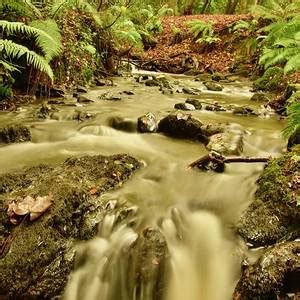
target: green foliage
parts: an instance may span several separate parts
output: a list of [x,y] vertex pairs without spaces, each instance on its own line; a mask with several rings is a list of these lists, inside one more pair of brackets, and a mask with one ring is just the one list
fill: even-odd
[[0,3],[0,10],[1,14],[9,13],[10,12],[14,12],[22,16],[34,17],[41,18],[42,16],[41,12],[35,6],[30,0],[1,0]]
[[5,40],[0,40],[0,51],[2,55],[13,60],[19,60],[19,59],[24,57],[26,61],[27,65],[32,66],[38,70],[47,74],[52,81],[54,79],[52,70],[45,58],[33,51],[28,49],[28,48],[19,44],[15,43],[14,42],[10,40],[4,39]]
[[0,21],[0,28],[4,31],[6,36],[12,36],[17,34],[21,34],[27,37],[32,37],[35,41],[35,43],[42,51],[46,60],[49,61],[60,53],[62,45],[61,44],[61,38],[58,27],[55,21],[51,20],[47,20],[43,21],[37,20],[39,21],[33,21],[30,26],[26,25],[21,22],[16,22]]
[[214,35],[214,31],[213,26],[211,23],[207,23],[199,20],[193,20],[187,23],[189,27],[191,32],[192,32],[197,43],[201,44],[202,43],[211,44],[216,42],[220,40]]
[[300,126],[300,102],[298,102],[290,105],[287,109],[287,121],[285,126],[283,130],[283,136],[288,139]]
[[300,17],[296,17],[285,23],[280,23],[272,27],[268,36],[265,41],[267,46],[264,50],[263,54],[260,59],[260,63],[264,65],[266,69],[267,68],[274,65],[284,65],[284,72],[286,73],[298,71],[300,68]]

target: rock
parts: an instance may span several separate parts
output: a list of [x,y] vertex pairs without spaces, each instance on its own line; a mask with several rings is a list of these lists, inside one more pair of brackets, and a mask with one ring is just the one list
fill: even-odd
[[16,124],[12,124],[14,125],[10,125],[0,128],[0,143],[15,143],[31,141],[31,133],[29,129],[25,126]]
[[183,93],[193,95],[199,95],[200,93],[200,91],[198,89],[189,87],[183,87],[182,90]]
[[184,102],[186,103],[191,104],[195,107],[196,110],[201,110],[202,106],[201,102],[199,100],[195,99],[188,99]]
[[256,116],[259,114],[255,112],[252,108],[248,107],[236,107],[234,108],[232,113],[236,115],[245,115],[247,116],[252,115]]
[[243,214],[240,219],[237,225],[237,231],[246,241],[257,247],[269,245],[273,244],[289,235],[290,232],[300,232],[300,210],[297,204],[297,192],[299,189],[298,173],[300,169],[299,150],[295,150],[286,154],[279,158],[271,160],[267,165],[257,181],[258,188],[255,194],[255,199]]
[[51,117],[54,112],[58,112],[58,109],[51,105],[49,105],[45,103],[44,102],[39,110],[38,109],[37,116],[38,118],[43,119],[51,118]]
[[135,95],[134,91],[128,90],[124,91],[121,93],[128,95]]
[[87,88],[86,88],[82,86],[77,86],[76,91],[79,93],[87,93]]
[[113,101],[119,101],[123,99],[118,95],[115,95],[110,92],[106,92],[102,94],[98,97],[98,98],[102,100]]
[[226,108],[225,108],[219,104],[217,103],[213,103],[209,105],[205,105],[204,108],[205,110],[210,111],[226,111]]
[[156,132],[158,128],[158,126],[156,118],[154,114],[150,112],[148,112],[148,113],[138,118],[137,127],[138,131],[142,133],[147,133]]
[[222,91],[223,89],[223,87],[219,84],[212,82],[204,82],[205,87],[209,90],[212,91]]
[[[99,224],[106,214],[115,213],[121,216],[124,220],[128,214],[128,208],[127,203],[119,204],[114,208],[108,205],[106,200],[98,196],[105,192],[119,187],[130,178],[134,171],[141,167],[141,163],[132,157],[123,154],[110,156],[86,156],[68,159],[57,167],[42,165],[24,169],[13,173],[0,175],[0,229],[1,255],[0,264],[0,294],[9,299],[57,299],[62,293],[69,278],[70,273],[74,268],[75,251],[80,241],[85,241],[94,237],[97,233]],[[38,195],[43,196],[51,193],[54,202],[50,209],[36,221],[32,222],[25,218],[20,226],[11,225],[6,213],[9,201],[19,195]],[[96,220],[95,215],[99,216]]]
[[96,78],[95,81],[96,86],[113,86],[113,84],[112,80],[109,80]]
[[224,74],[217,72],[216,72],[212,74],[211,78],[213,81],[217,81],[218,82],[222,80],[226,80],[226,76]]
[[191,69],[189,70],[185,72],[184,71],[184,75],[189,76],[196,76],[202,73],[201,72],[201,71],[197,69]]
[[112,117],[109,121],[111,127],[115,129],[127,132],[136,132],[137,130],[137,122],[134,120],[128,118],[118,117]]
[[158,125],[158,131],[170,136],[178,138],[195,139],[205,143],[207,141],[207,137],[203,135],[202,128],[201,130],[202,123],[198,120],[186,114],[182,114],[178,113],[173,115],[172,114],[167,116],[160,121]]
[[80,94],[77,98],[77,102],[80,103],[91,103],[95,101],[85,96],[81,95]]
[[243,137],[242,133],[231,132],[229,130],[222,133],[218,133],[211,136],[210,137],[208,145],[206,146],[209,151],[214,151],[220,153],[218,154],[227,155],[239,155],[242,153],[243,149]]
[[299,241],[277,244],[273,247],[271,247],[252,265],[251,265],[244,270],[238,282],[234,292],[233,299],[239,300],[246,299],[277,299],[279,295],[299,291],[300,259],[299,261],[300,245]]
[[251,101],[262,102],[269,102],[270,100],[266,95],[265,93],[255,93],[250,99]]
[[156,86],[160,86],[160,83],[156,80],[152,79],[148,79],[145,81],[145,85],[151,87]]
[[294,133],[289,137],[287,146],[287,150],[290,151],[292,147],[300,144],[300,127],[298,127]]
[[61,100],[57,100],[56,99],[52,100],[49,100],[47,103],[50,105],[65,105],[65,102]]
[[178,103],[174,105],[174,108],[187,111],[193,111],[195,110],[195,106],[191,104],[187,103]]
[[200,74],[195,77],[194,81],[200,82],[204,81],[202,82],[206,82],[212,79],[211,78],[212,75],[210,74],[204,73],[206,74]]
[[91,113],[78,110],[76,110],[73,115],[72,118],[74,120],[79,121],[77,122],[82,122],[88,119],[94,118],[95,116],[95,115]]
[[226,124],[216,123],[209,123],[211,124],[202,125],[201,128],[203,132],[206,136],[211,136],[215,134],[222,133],[224,133],[227,129],[228,131],[227,126]]

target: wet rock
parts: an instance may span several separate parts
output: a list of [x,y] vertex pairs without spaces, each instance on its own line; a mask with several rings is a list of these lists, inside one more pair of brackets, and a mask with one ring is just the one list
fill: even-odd
[[279,158],[270,161],[257,181],[258,188],[255,194],[255,199],[243,214],[237,225],[237,231],[245,240],[255,246],[260,246],[271,245],[288,235],[292,231],[296,231],[300,232],[300,225],[299,221],[300,215],[300,209],[297,205],[297,198],[300,190],[299,177],[300,164],[299,155],[299,150],[295,150]]
[[138,131],[142,133],[147,133],[156,132],[158,128],[158,126],[156,118],[154,114],[150,112],[148,112],[148,113],[138,118],[137,127]]
[[237,284],[234,294],[233,299],[239,300],[246,299],[278,299],[278,295],[293,292],[298,292],[300,284],[299,277],[300,279],[300,261],[299,257],[300,253],[300,241],[295,241],[293,242],[276,244],[274,247],[270,247],[258,261],[248,267],[243,271],[242,275]]
[[119,117],[114,117],[109,120],[109,122],[111,127],[115,129],[127,132],[136,132],[137,130],[137,122],[138,121],[127,118]]
[[29,129],[25,126],[16,124],[12,125],[10,125],[0,128],[0,143],[16,143],[30,141],[31,139],[31,133]]
[[189,76],[196,76],[200,74],[202,72],[199,70],[195,69],[191,69],[189,70],[185,72],[184,71],[184,75]]
[[193,111],[195,110],[195,106],[191,104],[187,103],[178,103],[174,105],[175,110],[176,109],[188,111]]
[[86,90],[88,89],[82,86],[77,86],[76,91],[79,93],[87,93],[88,90]]
[[49,92],[49,96],[52,98],[57,98],[64,97],[65,95],[65,91],[61,88],[55,87],[57,88],[53,87],[51,88],[50,88]]
[[80,103],[91,103],[95,101],[85,96],[81,95],[80,95],[78,96],[77,97],[77,102]]
[[188,99],[184,102],[186,103],[191,104],[195,107],[196,110],[201,110],[202,106],[201,102],[199,100],[195,99]]
[[49,100],[47,103],[50,105],[63,105],[66,103],[64,101],[60,100],[53,99],[55,100]]
[[112,80],[109,80],[96,78],[95,81],[96,86],[113,86],[113,84]]
[[232,113],[236,115],[244,115],[248,116],[251,115],[256,116],[259,114],[255,112],[252,108],[248,107],[236,107],[234,108]]
[[211,103],[213,104],[208,104],[204,105],[204,109],[208,111],[226,111],[226,108],[225,108],[221,105],[217,103]]
[[214,151],[224,155],[239,155],[242,153],[243,149],[243,134],[240,132],[234,132],[227,130],[227,131],[210,136],[209,142],[206,147],[210,151]]
[[183,93],[193,95],[199,95],[200,93],[200,91],[198,89],[189,87],[183,87],[182,90]]
[[300,144],[300,127],[298,127],[294,133],[289,137],[287,146],[287,150],[289,150],[289,152],[292,148],[293,147]]
[[[53,299],[59,297],[67,282],[70,273],[74,266],[75,246],[81,240],[92,238],[97,233],[98,223],[92,221],[97,212],[102,220],[109,209],[106,201],[98,196],[104,192],[121,186],[141,165],[136,159],[126,154],[109,156],[86,156],[78,158],[69,158],[62,164],[54,168],[43,166],[29,168],[13,173],[0,175],[0,228],[5,228],[0,233],[1,252],[0,267],[0,295],[4,295],[8,299]],[[8,223],[6,212],[9,201],[20,195],[47,195],[52,194],[54,203],[48,211],[36,221],[32,222],[25,218],[21,225],[15,226]],[[87,224],[94,224],[88,227]]]
[[95,115],[91,113],[83,111],[77,110],[73,113],[72,119],[77,121],[79,122],[83,122],[84,121],[95,117]]
[[106,92],[102,94],[98,97],[100,100],[115,101],[119,101],[123,99],[118,95],[114,95],[114,94],[110,92]]
[[212,91],[222,91],[223,89],[223,87],[219,84],[212,82],[204,82],[205,87],[209,90]]
[[218,123],[211,123],[203,125],[202,124],[201,128],[203,132],[206,136],[211,136],[215,134],[222,133],[223,133],[228,129],[226,124]]
[[160,84],[157,80],[153,79],[148,79],[145,81],[145,85],[149,87],[160,86]]
[[130,95],[135,95],[134,91],[130,90],[126,90],[122,92],[123,94]]
[[45,103],[44,102],[39,110],[38,109],[37,116],[38,118],[43,119],[51,118],[51,117],[54,112],[58,112],[58,109],[51,105],[49,105]]
[[255,93],[250,99],[251,101],[262,102],[269,102],[270,100],[265,93]]
[[170,136],[178,138],[193,139],[199,140],[201,143],[207,140],[203,133],[201,128],[202,124],[200,121],[186,114],[182,114],[178,113],[173,115],[171,114],[164,118],[160,121],[158,127],[158,131]]
[[196,76],[194,80],[194,81],[201,82],[203,81],[204,82],[211,80],[211,76],[213,75],[210,74],[200,74]]

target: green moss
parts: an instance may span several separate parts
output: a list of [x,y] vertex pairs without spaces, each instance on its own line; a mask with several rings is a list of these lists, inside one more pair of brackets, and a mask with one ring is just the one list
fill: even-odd
[[283,78],[284,78],[284,76],[283,69],[279,67],[269,67],[264,73],[262,77],[257,79],[254,83],[254,85],[255,89],[265,91],[272,91],[279,90],[283,89],[286,85],[287,84]]

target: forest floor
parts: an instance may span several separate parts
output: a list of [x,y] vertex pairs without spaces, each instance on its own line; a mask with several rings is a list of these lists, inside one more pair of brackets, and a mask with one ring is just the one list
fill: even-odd
[[[150,66],[150,68],[176,73],[182,73],[193,67],[185,65],[185,61],[188,57],[192,58],[195,68],[202,72],[217,72],[226,73],[230,71],[239,59],[239,51],[243,41],[245,41],[247,34],[239,35],[231,33],[230,28],[240,20],[249,20],[253,17],[250,15],[192,15],[188,16],[175,16],[165,17],[162,22],[163,30],[156,38],[158,43],[143,53],[142,57],[145,62],[144,66]],[[212,23],[215,35],[220,40],[210,45],[203,46],[195,42],[195,39],[189,29],[188,22],[196,19]],[[253,63],[248,56],[249,61],[245,61],[245,57],[243,57],[243,63],[247,65],[250,69]]]

